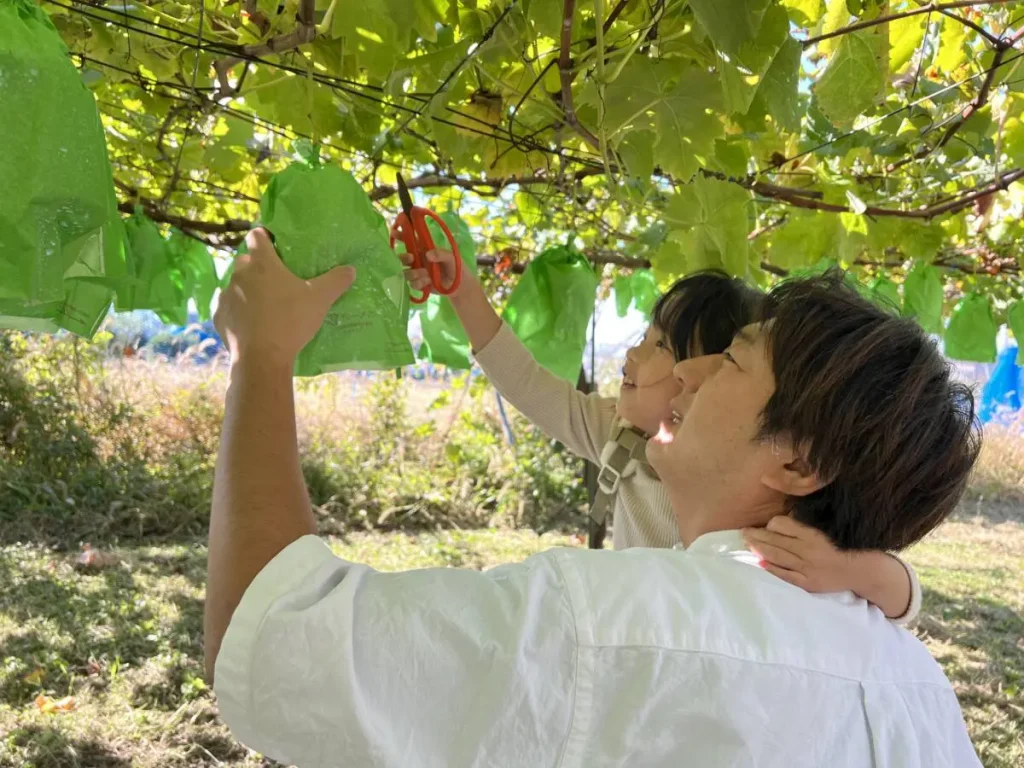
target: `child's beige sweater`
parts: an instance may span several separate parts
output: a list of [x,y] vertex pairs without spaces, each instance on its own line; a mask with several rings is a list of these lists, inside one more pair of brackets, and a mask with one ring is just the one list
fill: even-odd
[[[568,382],[553,375],[537,363],[508,325],[503,325],[489,344],[475,353],[475,359],[500,394],[527,418],[552,438],[564,444],[570,451],[599,466],[601,453],[617,420],[616,400],[595,394],[584,395]],[[647,467],[640,465],[635,473],[622,479],[613,506],[613,543],[616,550],[634,547],[670,548],[680,543],[678,526],[663,485]],[[909,564],[901,560],[911,579],[913,596],[907,613],[895,621],[905,624],[915,618],[920,609],[921,594],[918,579]]]

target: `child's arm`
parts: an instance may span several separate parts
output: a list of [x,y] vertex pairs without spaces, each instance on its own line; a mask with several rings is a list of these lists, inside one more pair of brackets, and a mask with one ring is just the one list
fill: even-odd
[[[614,400],[581,393],[570,383],[555,376],[538,364],[530,353],[495,311],[477,278],[464,269],[460,287],[448,297],[468,336],[477,362],[501,395],[533,423],[554,439],[562,443],[572,452],[595,463],[599,463],[602,449],[616,419]],[[442,264],[442,279],[449,283],[454,273],[452,252],[443,250],[428,252],[427,259]],[[405,276],[413,290],[420,290],[430,282],[425,270],[408,269]],[[402,255],[403,262],[409,265],[410,257]]]
[[764,558],[763,567],[780,578],[810,592],[829,592],[850,590],[878,607],[887,617],[900,624],[905,624],[915,619],[920,610],[921,594],[919,582],[912,568],[898,557],[879,551],[840,551],[823,532],[784,516],[778,516],[770,520],[766,528],[745,529],[743,533],[750,549]]

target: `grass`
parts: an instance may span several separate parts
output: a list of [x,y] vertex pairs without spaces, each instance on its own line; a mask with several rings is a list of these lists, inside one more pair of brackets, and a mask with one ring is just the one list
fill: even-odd
[[[3,768],[233,766],[271,765],[236,743],[218,719],[214,701],[202,681],[200,635],[205,556],[201,542],[154,547],[132,546],[118,551],[121,563],[92,575],[75,570],[69,556],[28,545],[0,548],[0,662],[0,764]],[[1024,570],[1024,525],[1021,520],[1003,520],[1008,510],[995,508],[996,523],[979,513],[993,511],[990,505],[973,504],[908,554],[925,586],[925,607],[917,632],[956,686],[974,742],[985,767],[1008,768],[1024,764],[1024,598],[1019,587]],[[387,570],[436,566],[479,568],[520,559],[550,546],[580,546],[578,537],[502,529],[436,533],[360,533],[330,540],[337,554]],[[43,714],[33,702],[40,693],[56,698],[72,695],[77,708],[67,713]]]
[[[4,768],[173,768],[177,766],[258,766],[268,764],[236,743],[217,717],[215,704],[202,679],[201,630],[206,548],[198,543],[157,547],[136,546],[117,551],[121,563],[96,573],[80,573],[68,556],[31,546],[10,546],[0,549],[0,694],[0,765]],[[330,541],[338,555],[392,570],[433,566],[482,567],[519,560],[548,547],[581,543],[574,537],[493,529],[442,533],[362,533]],[[40,693],[55,699],[73,695],[76,709],[67,713],[43,714],[34,702]]]
[[[206,555],[203,541],[224,385],[223,370],[145,360],[109,361],[100,349],[0,335],[0,768],[159,768],[271,765],[238,744],[218,719],[215,701],[202,679],[201,632]],[[396,385],[393,379],[319,378],[299,383],[297,402],[304,467],[321,526],[339,555],[387,570],[440,566],[480,568],[521,559],[545,547],[583,544],[565,531],[579,530],[583,495],[577,462],[511,413],[516,447],[510,450],[490,392],[481,386]],[[925,605],[917,632],[954,682],[978,753],[988,768],[1024,766],[1024,440],[1019,430],[988,430],[983,454],[961,513],[908,554],[925,586]],[[76,547],[84,539],[116,554],[119,562],[96,573],[75,570]],[[69,711],[43,712],[36,703],[63,703]],[[539,536],[528,528],[563,531]]]

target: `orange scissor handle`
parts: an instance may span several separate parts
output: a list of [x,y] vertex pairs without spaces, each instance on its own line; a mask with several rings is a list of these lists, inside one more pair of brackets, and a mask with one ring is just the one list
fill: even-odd
[[[458,289],[461,284],[462,274],[462,261],[459,249],[450,230],[443,220],[431,210],[414,206],[411,210],[412,218],[411,222],[404,211],[399,214],[390,232],[390,246],[394,247],[396,240],[401,239],[407,252],[413,256],[412,269],[427,269],[432,283],[423,290],[420,296],[410,296],[411,303],[422,305],[433,292],[443,295],[449,295]],[[450,285],[445,286],[440,263],[427,261],[426,253],[436,247],[427,225],[427,217],[431,218],[439,225],[448,241],[449,248],[454,256],[455,275]]]

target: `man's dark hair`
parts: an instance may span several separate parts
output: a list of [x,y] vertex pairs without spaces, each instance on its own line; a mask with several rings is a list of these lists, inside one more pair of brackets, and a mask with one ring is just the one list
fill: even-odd
[[718,354],[726,349],[739,329],[752,322],[755,309],[764,295],[739,280],[715,269],[691,274],[677,281],[657,302],[652,313],[653,324],[670,337],[676,359],[681,360],[705,354]]
[[970,388],[952,379],[951,368],[919,325],[873,305],[844,282],[844,274],[835,268],[822,276],[789,280],[773,289],[761,307],[762,320],[767,320],[768,350],[777,386],[762,415],[761,437],[784,436],[805,450],[808,463],[828,485],[813,494],[789,499],[791,516],[826,533],[839,548],[899,550],[919,540],[951,514],[963,494],[982,443]]

